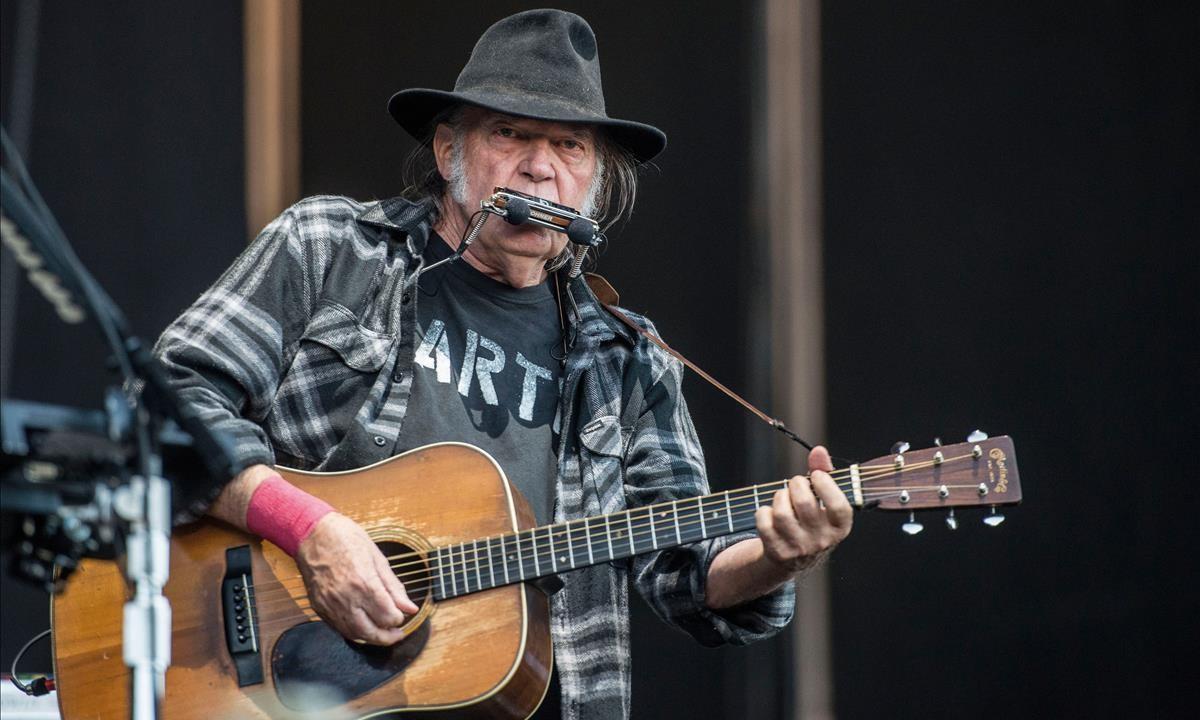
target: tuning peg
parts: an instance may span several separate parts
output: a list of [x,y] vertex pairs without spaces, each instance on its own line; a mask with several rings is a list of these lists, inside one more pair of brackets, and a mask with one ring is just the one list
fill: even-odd
[[942,441],[940,437],[935,437],[933,440],[933,445],[936,447],[941,447],[942,445]]
[[958,530],[958,522],[956,518],[954,508],[949,509],[947,517],[945,518],[945,522],[947,526],[950,530]]
[[908,522],[902,523],[902,531],[910,535],[915,535],[921,532],[924,528],[923,524],[915,521],[915,516],[913,512],[910,512]]
[[976,429],[969,434],[966,441],[974,443],[983,441],[988,439],[988,434],[978,429]]
[[908,451],[910,447],[910,443],[906,441],[897,441],[892,447],[891,452],[894,454],[901,454]]
[[991,513],[983,518],[984,523],[991,527],[996,527],[1005,521],[1006,517],[1002,514],[997,512],[997,508],[994,504],[991,508]]

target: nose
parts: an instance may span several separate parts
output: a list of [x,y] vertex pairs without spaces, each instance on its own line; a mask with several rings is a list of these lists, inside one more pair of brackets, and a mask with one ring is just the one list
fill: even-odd
[[545,138],[538,138],[530,143],[518,169],[522,176],[534,183],[540,183],[553,179],[555,175],[552,152],[549,140]]

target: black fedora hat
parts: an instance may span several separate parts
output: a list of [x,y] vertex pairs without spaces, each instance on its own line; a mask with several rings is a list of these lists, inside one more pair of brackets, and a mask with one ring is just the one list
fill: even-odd
[[608,136],[631,152],[639,162],[646,162],[665,149],[666,135],[656,127],[637,122],[610,118],[606,113],[595,35],[586,21],[577,15],[552,8],[521,12],[498,21],[483,33],[451,91],[417,88],[399,91],[390,98],[387,109],[402,127],[419,140],[428,131],[430,122],[446,108],[464,103],[515,116],[565,123],[588,123],[604,128]]

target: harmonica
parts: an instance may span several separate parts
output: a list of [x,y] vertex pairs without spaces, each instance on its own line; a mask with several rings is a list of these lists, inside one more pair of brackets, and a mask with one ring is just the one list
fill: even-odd
[[576,244],[593,245],[598,242],[600,233],[599,223],[578,213],[575,209],[541,198],[502,187],[495,187],[492,195],[482,201],[481,208],[485,211],[505,218],[508,222],[517,225],[527,222],[567,234],[569,239]]

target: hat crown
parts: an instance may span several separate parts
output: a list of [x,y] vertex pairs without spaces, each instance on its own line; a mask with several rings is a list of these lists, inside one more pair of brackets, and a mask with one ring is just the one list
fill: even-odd
[[468,93],[483,92],[535,97],[543,102],[552,102],[572,111],[605,116],[606,112],[596,40],[592,29],[581,16],[550,8],[523,12],[501,19],[486,30],[475,46],[455,85],[455,92]]

